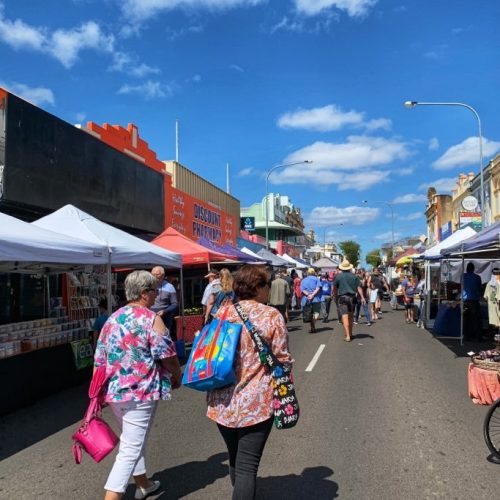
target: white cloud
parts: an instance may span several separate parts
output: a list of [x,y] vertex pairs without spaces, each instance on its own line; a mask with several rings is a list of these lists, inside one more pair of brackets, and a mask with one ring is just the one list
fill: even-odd
[[[475,166],[479,165],[479,137],[469,137],[461,143],[451,147],[439,158],[432,165],[437,170],[448,170],[456,167]],[[482,143],[483,147],[483,154],[485,157],[492,156],[500,150],[500,142],[489,141],[489,140],[483,137]]]
[[424,217],[424,212],[415,212],[402,216],[398,216],[398,218],[399,220],[410,221],[416,220]]
[[104,34],[98,23],[89,21],[69,30],[56,30],[51,34],[47,28],[30,26],[21,20],[12,21],[4,18],[2,5],[0,3],[0,39],[14,49],[29,49],[51,55],[67,68],[73,67],[81,50],[90,49],[100,52],[112,53],[114,49],[114,36]]
[[365,123],[365,113],[352,110],[345,112],[341,110],[338,106],[330,104],[322,107],[307,109],[301,109],[291,112],[287,112],[280,116],[277,121],[278,126],[282,128],[287,128],[313,130],[323,132],[338,130],[346,126],[351,126],[360,128],[364,128],[368,131],[373,131],[379,129],[390,129],[392,125],[391,121],[385,118],[373,119]]
[[229,68],[237,72],[243,73],[244,71],[245,70],[241,67],[235,64],[231,64],[230,66],[229,64]]
[[78,123],[80,123],[84,121],[87,115],[85,112],[80,112],[75,115],[75,116]]
[[314,16],[335,9],[343,11],[350,17],[362,17],[367,15],[371,9],[379,0],[293,0],[297,10],[302,13],[309,16]]
[[249,176],[255,173],[256,171],[253,167],[249,167],[247,168],[242,169],[237,173],[238,177],[244,177]]
[[137,24],[147,20],[164,11],[180,8],[202,9],[209,10],[226,10],[237,7],[254,6],[262,2],[264,0],[126,0],[122,0],[120,4],[123,15],[133,24]]
[[418,203],[425,202],[427,201],[427,197],[425,195],[412,193],[413,194],[408,194],[399,196],[395,198],[392,202],[394,204],[399,204]]
[[169,40],[174,41],[182,37],[192,34],[202,33],[204,30],[204,26],[197,24],[189,26],[185,27],[182,27],[178,29],[166,28],[167,36]]
[[368,207],[352,206],[341,208],[331,206],[329,207],[315,207],[311,212],[307,220],[307,226],[324,227],[338,225],[361,225],[375,220],[379,215],[379,208]]
[[32,103],[38,106],[45,104],[54,105],[55,101],[53,91],[45,87],[30,87],[24,83],[12,82],[7,83],[0,80],[0,86],[6,89]]
[[114,45],[114,37],[111,35],[105,35],[98,24],[92,21],[90,21],[70,30],[57,30],[52,34],[50,45],[47,50],[67,68],[73,66],[77,59],[80,51],[84,49],[93,49],[102,52],[112,52]]
[[43,28],[31,26],[18,19],[11,21],[3,17],[3,5],[0,3],[0,39],[10,46],[16,49],[27,48],[39,51],[45,39],[45,29]]
[[[282,163],[288,163],[301,162],[297,165],[288,167],[273,173],[269,182],[296,184],[316,184],[320,186],[337,185],[339,190],[352,189],[362,191],[380,183],[387,182],[391,174],[390,170],[382,170],[376,167],[388,165],[394,161],[406,158],[409,154],[405,143],[393,140],[363,136],[350,136],[345,143],[338,144],[334,143],[316,142],[290,154]],[[313,164],[305,165],[303,160],[311,160]]]
[[[388,231],[384,233],[382,233],[374,237],[375,240],[382,241],[392,241],[392,231]],[[402,233],[398,232],[394,232],[394,239],[395,241],[402,237]]]
[[457,177],[450,177],[448,178],[443,178],[428,182],[420,184],[419,190],[426,190],[430,187],[434,187],[438,193],[452,192],[450,191],[457,186]]
[[156,98],[160,98],[171,97],[174,92],[174,86],[171,84],[162,84],[161,82],[148,80],[148,81],[142,84],[136,85],[131,85],[125,84],[119,89],[117,93],[126,95],[131,94],[137,94],[143,97],[147,100]]
[[428,148],[430,151],[434,151],[438,149],[439,149],[439,140],[436,138],[434,137],[429,140]]
[[405,167],[403,168],[398,168],[398,169],[394,171],[394,173],[399,175],[406,176],[410,175],[414,172],[414,168],[412,167]]

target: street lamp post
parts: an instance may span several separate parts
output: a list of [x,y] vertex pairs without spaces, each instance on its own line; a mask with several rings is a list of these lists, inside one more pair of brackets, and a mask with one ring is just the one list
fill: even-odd
[[482,227],[485,228],[485,216],[484,193],[483,164],[482,130],[480,117],[476,110],[471,106],[467,104],[459,102],[431,102],[409,101],[405,101],[404,106],[409,109],[422,105],[429,106],[453,106],[464,107],[473,113],[477,119],[479,132],[479,157],[480,179],[480,193],[481,213]]
[[305,160],[297,162],[290,163],[277,165],[273,167],[267,172],[266,177],[266,194],[265,201],[266,207],[265,212],[266,228],[265,232],[266,240],[266,249],[269,250],[269,211],[268,188],[268,181],[270,176],[272,172],[279,168],[297,165],[300,164],[309,164],[313,162],[310,160]]
[[[391,239],[392,253],[392,257],[394,257],[394,242],[395,244],[394,237],[394,211],[393,206],[391,203],[384,201],[374,201],[370,203],[372,203],[383,204],[389,207],[391,211]],[[368,204],[368,200],[363,200],[363,203]]]

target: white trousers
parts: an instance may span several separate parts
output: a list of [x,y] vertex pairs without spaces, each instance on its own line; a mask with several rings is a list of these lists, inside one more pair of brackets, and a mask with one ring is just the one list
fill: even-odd
[[126,489],[131,475],[136,476],[141,475],[146,473],[144,453],[149,430],[151,426],[158,401],[135,402],[131,401],[130,402],[114,403],[110,403],[110,407],[116,418],[121,432],[120,439],[119,450],[105,486],[106,490],[118,493],[123,493]]

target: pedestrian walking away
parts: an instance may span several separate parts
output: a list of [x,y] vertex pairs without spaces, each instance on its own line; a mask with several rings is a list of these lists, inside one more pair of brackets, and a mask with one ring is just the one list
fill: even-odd
[[128,275],[125,281],[125,292],[128,304],[113,313],[102,328],[95,352],[95,367],[105,366],[108,381],[104,389],[104,402],[108,403],[117,421],[121,432],[119,450],[105,486],[105,500],[118,500],[122,498],[132,474],[137,487],[134,499],[143,499],[161,487],[158,481],[151,482],[146,475],[145,450],[148,433],[151,427],[158,400],[169,400],[171,396],[171,389],[179,388],[181,380],[180,366],[176,355],[175,346],[160,316],[150,309],[154,302],[157,292],[157,279],[148,271],[135,271]]
[[[243,328],[240,339],[235,368],[237,379],[234,385],[208,392],[207,398],[208,404],[207,417],[216,422],[227,448],[229,456],[229,474],[233,489],[232,500],[251,500],[255,498],[257,472],[264,449],[273,424],[273,413],[272,400],[273,396],[272,377],[261,361],[253,340],[247,329]],[[292,359],[288,349],[288,335],[283,317],[278,310],[265,304],[268,300],[271,283],[270,275],[263,265],[245,265],[234,274],[234,290],[239,303],[253,325],[259,332],[280,362],[290,364]],[[234,306],[226,305],[219,310],[217,317],[224,317],[231,322],[242,322]]]
[[307,305],[311,305],[312,310],[310,322],[311,325],[309,333],[316,333],[315,321],[319,318],[321,307],[321,282],[316,276],[316,272],[313,268],[309,268],[307,272],[307,277],[303,279],[301,284],[302,302],[302,308]]
[[322,289],[321,290],[321,309],[320,316],[325,324],[329,321],[329,315],[332,298],[332,283],[329,281],[327,273],[323,273],[320,280]]
[[291,293],[289,285],[287,281],[283,277],[281,273],[276,273],[275,278],[273,279],[271,284],[268,302],[269,305],[276,308],[282,315],[286,324],[287,320],[287,305]]
[[353,328],[353,315],[356,303],[356,294],[359,293],[363,305],[365,302],[359,277],[352,273],[353,265],[345,258],[339,266],[340,273],[336,277],[333,283],[334,294],[338,297],[339,308],[342,318],[342,322],[344,330],[344,340],[351,343]]

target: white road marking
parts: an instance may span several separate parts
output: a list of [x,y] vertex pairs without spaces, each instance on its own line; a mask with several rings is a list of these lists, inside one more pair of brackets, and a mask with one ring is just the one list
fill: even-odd
[[307,372],[311,372],[314,368],[322,352],[326,346],[325,344],[321,344],[318,349],[313,358],[307,367],[305,371]]

